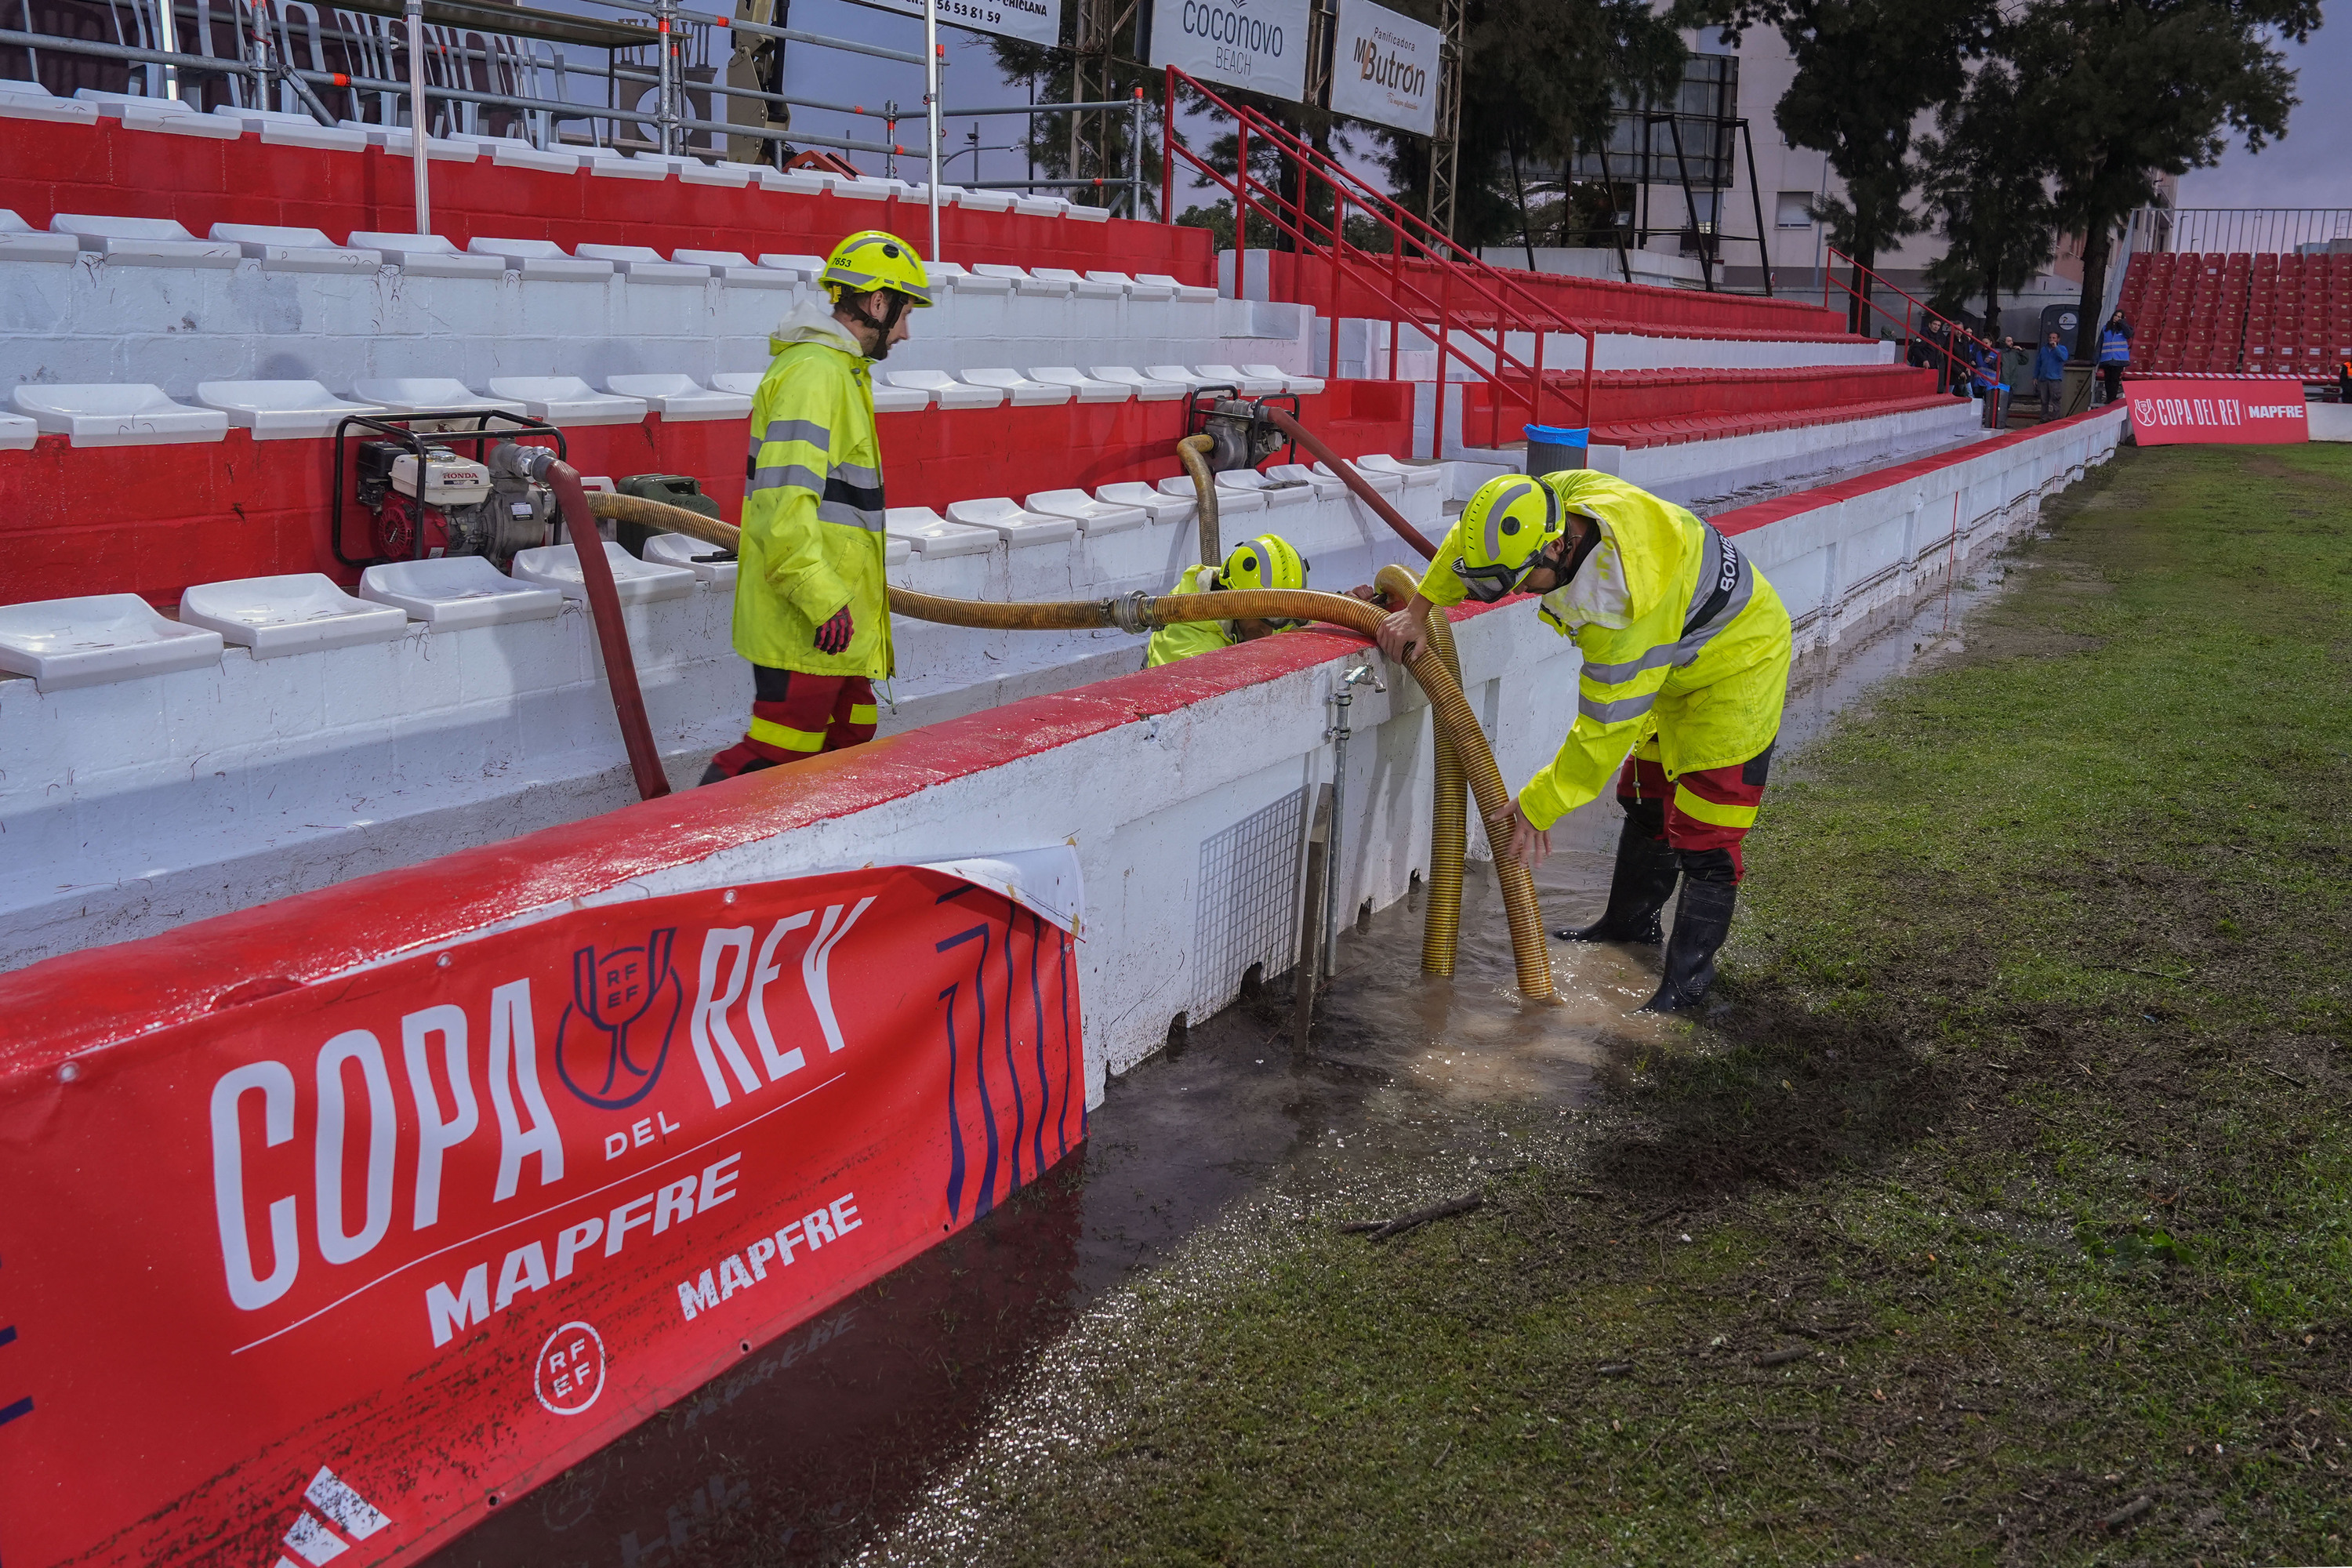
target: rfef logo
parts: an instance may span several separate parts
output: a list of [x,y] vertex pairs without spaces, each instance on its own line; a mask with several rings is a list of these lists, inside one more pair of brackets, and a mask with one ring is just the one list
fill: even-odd
[[562,1080],[583,1101],[604,1110],[621,1110],[640,1101],[657,1083],[683,1003],[682,988],[669,963],[675,930],[652,931],[645,945],[599,952],[592,946],[576,950],[573,963],[573,997],[560,1023],[555,1063]]

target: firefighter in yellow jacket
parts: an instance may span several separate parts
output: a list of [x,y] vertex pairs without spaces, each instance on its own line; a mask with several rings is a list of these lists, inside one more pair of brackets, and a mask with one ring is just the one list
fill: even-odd
[[869,368],[908,335],[908,310],[931,304],[925,266],[913,247],[886,232],[870,230],[850,235],[835,248],[818,281],[828,298],[806,300],[784,318],[770,340],[773,359],[754,396],[732,631],[734,647],[753,667],[755,691],[750,727],[742,741],[718,754],[702,779],[707,784],[864,742],[873,737],[877,721],[872,681],[893,672],[886,580],[885,504]]
[[1616,791],[1625,813],[1607,910],[1594,924],[1556,933],[1571,941],[1660,942],[1659,912],[1680,879],[1682,890],[1659,991],[1643,1010],[1669,1013],[1696,1005],[1711,984],[1743,872],[1739,844],[1756,818],[1781,715],[1790,660],[1790,622],[1775,591],[1733,543],[1693,514],[1608,474],[1576,469],[1540,477],[1505,476],[1480,488],[1446,537],[1414,597],[1379,628],[1382,649],[1398,658],[1423,635],[1431,606],[1528,592],[1542,595],[1540,615],[1581,650],[1577,716],[1555,759],[1524,785],[1513,805],[1508,852],[1533,869],[1549,852],[1549,827],[1566,813],[1595,798],[1622,762]]
[[[1309,563],[1281,535],[1267,533],[1244,542],[1229,553],[1221,568],[1198,563],[1186,567],[1171,595],[1218,591],[1303,590],[1307,585]],[[1239,619],[1229,622],[1209,621],[1173,622],[1154,631],[1148,643],[1145,668],[1157,668],[1239,643],[1255,641],[1297,626],[1300,622]]]

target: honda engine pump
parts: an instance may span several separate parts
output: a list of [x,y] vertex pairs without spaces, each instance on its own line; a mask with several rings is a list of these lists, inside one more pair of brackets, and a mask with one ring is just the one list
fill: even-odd
[[357,496],[370,515],[373,549],[379,557],[396,561],[460,555],[484,555],[503,568],[518,551],[549,543],[555,506],[550,489],[525,478],[514,464],[476,462],[446,446],[425,441],[419,449],[399,440],[372,439],[359,443]]

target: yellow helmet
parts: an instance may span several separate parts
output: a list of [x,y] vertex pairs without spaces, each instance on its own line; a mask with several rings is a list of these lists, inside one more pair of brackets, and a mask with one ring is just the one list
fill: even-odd
[[1541,552],[1565,531],[1560,500],[1549,485],[1525,475],[1505,475],[1486,482],[1473,496],[1456,524],[1461,554],[1453,565],[1470,596],[1483,603],[1493,603],[1515,591],[1534,567]]
[[1225,591],[1276,590],[1300,590],[1305,588],[1309,563],[1292,545],[1279,535],[1268,533],[1244,542],[1228,554],[1219,573],[1219,586]]
[[818,280],[821,286],[835,287],[856,294],[887,289],[904,295],[919,308],[932,304],[925,267],[918,252],[908,243],[885,231],[868,229],[849,235],[834,248]]

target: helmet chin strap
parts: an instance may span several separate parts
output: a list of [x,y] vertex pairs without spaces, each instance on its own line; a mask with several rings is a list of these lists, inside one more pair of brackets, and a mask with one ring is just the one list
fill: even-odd
[[893,289],[880,290],[887,300],[884,316],[878,320],[865,310],[862,301],[845,305],[850,316],[877,335],[875,343],[865,350],[865,357],[873,362],[879,362],[887,358],[891,347],[891,338],[910,301],[908,296]]

